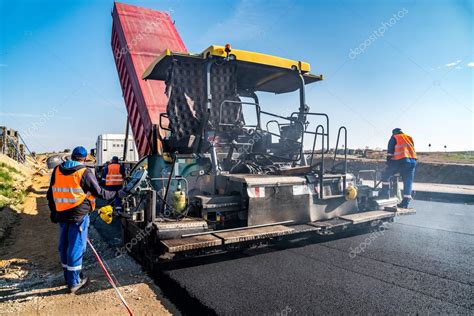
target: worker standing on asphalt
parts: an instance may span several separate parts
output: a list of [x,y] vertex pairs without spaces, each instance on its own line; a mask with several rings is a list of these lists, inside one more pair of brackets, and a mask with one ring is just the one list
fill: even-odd
[[390,177],[397,173],[400,173],[402,177],[404,186],[403,191],[403,201],[397,206],[403,208],[407,208],[412,198],[412,186],[414,178],[417,158],[412,137],[406,134],[404,134],[400,128],[395,128],[392,132],[392,136],[389,141],[387,151],[387,165],[382,174],[382,189],[379,196],[385,197],[389,197],[389,181]]
[[73,149],[71,156],[71,160],[66,161],[54,168],[51,178],[50,186],[47,193],[48,204],[51,212],[51,222],[60,224],[60,231],[59,250],[61,262],[64,272],[64,276],[70,293],[74,293],[87,283],[87,277],[82,277],[82,263],[83,255],[86,249],[87,236],[89,223],[89,213],[95,210],[95,198],[101,198],[107,200],[115,198],[119,193],[105,190],[100,187],[92,171],[83,165],[87,156],[87,151],[84,147],[80,146]]
[[[118,191],[122,189],[124,183],[125,173],[125,167],[119,163],[119,159],[117,156],[113,156],[110,163],[103,169],[102,176],[102,180],[105,185],[106,190],[113,191]],[[114,204],[114,209],[117,211],[121,211],[121,202],[119,198],[116,198]]]

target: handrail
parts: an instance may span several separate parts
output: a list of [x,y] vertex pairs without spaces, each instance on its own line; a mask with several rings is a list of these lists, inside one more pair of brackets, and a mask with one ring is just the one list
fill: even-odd
[[285,123],[281,124],[276,120],[271,120],[266,123],[266,131],[270,133],[271,133],[269,129],[269,124],[272,123],[276,123],[278,127],[279,132],[281,133],[281,126],[288,126],[291,124],[289,123]]
[[[312,147],[310,163],[309,165],[312,166],[314,155],[317,138],[318,134],[322,136],[322,146],[321,150],[322,160],[322,166],[324,166],[324,137],[325,135],[324,130],[324,126],[320,124],[316,128],[314,134],[313,146]],[[322,129],[322,133],[318,133],[318,132],[320,128]]]
[[338,131],[338,133],[336,145],[334,152],[333,165],[332,170],[334,170],[336,159],[339,143],[340,136],[341,130],[344,130],[344,173],[347,173],[347,129],[345,126],[341,126]]
[[[325,132],[326,140],[326,153],[328,153],[330,148],[329,128],[330,124],[328,115],[324,113],[312,112],[308,112],[304,114],[307,116],[321,116],[325,118],[325,128],[326,134]],[[293,112],[291,115],[292,118],[297,115],[301,113],[297,112]],[[313,132],[307,131],[305,128],[305,133],[312,134],[313,134]],[[310,124],[309,123],[308,121],[306,125]]]

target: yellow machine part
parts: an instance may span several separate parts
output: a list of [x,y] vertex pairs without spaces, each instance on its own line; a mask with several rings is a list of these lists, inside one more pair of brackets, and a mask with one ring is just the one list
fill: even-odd
[[172,205],[174,210],[177,212],[182,212],[186,207],[186,195],[179,187],[173,194],[173,201]]
[[162,156],[163,158],[166,162],[171,163],[173,160],[170,154],[171,153],[165,152],[163,152]]
[[[311,67],[309,63],[300,61],[293,60],[261,53],[242,50],[236,49],[231,49],[230,54],[234,55],[237,60],[249,62],[264,65],[283,68],[290,69],[295,66],[303,73],[309,72]],[[212,45],[202,52],[202,57],[206,58],[207,56],[212,55],[210,56],[226,57],[225,46]]]
[[[299,61],[266,54],[231,48],[230,55],[234,55],[236,60],[255,64],[292,70],[296,67],[302,74],[309,76],[315,76],[309,74],[311,67],[309,63],[303,61]],[[213,56],[225,58],[227,54],[224,46],[215,45],[211,45],[201,53],[197,54],[173,52],[169,49],[167,49],[149,65],[143,74],[141,79],[147,79],[152,74],[159,63],[164,62],[170,57],[173,56],[177,58],[204,60],[209,56]],[[322,80],[322,75],[317,79]],[[164,78],[160,78],[160,80],[164,80]],[[168,68],[168,63],[166,68]]]
[[346,200],[352,200],[356,199],[357,195],[357,190],[354,186],[350,185],[349,185],[346,190],[345,195]]
[[106,224],[110,224],[112,221],[113,208],[111,205],[107,205],[102,207],[98,210],[98,213],[100,217]]

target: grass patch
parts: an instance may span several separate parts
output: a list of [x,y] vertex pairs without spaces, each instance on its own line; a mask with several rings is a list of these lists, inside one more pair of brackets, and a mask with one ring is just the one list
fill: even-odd
[[15,168],[10,166],[3,162],[0,162],[0,170],[5,169],[9,172],[12,173],[14,173],[19,174],[20,172],[16,169]]
[[[19,190],[14,188],[14,174],[20,173],[14,168],[5,164],[6,163],[0,163],[0,195],[1,195],[11,200],[11,203],[15,204],[19,204],[23,203],[27,193],[23,190]],[[4,207],[8,203],[2,200],[0,203],[0,208]]]
[[447,153],[445,157],[446,160],[453,161],[459,161],[474,162],[474,154],[471,152],[460,152],[458,153]]

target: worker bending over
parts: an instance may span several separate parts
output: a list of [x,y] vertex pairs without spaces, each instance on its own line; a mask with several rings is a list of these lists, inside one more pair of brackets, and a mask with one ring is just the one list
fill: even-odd
[[[103,169],[102,176],[102,180],[104,184],[106,189],[112,191],[119,191],[123,187],[125,175],[125,167],[119,163],[119,159],[117,156],[113,156],[110,163]],[[122,208],[120,199],[117,197],[114,202],[114,209],[119,212],[120,212]]]
[[95,198],[99,198],[107,200],[115,198],[119,192],[107,191],[100,187],[92,171],[83,165],[87,155],[87,151],[84,147],[80,146],[73,149],[71,160],[66,161],[54,168],[52,174],[49,188],[47,192],[47,198],[51,214],[51,221],[54,223],[59,223],[60,228],[59,251],[65,279],[70,293],[74,293],[87,283],[87,277],[82,277],[82,263],[83,255],[86,249],[87,236],[89,223],[89,213],[95,210]]
[[379,196],[385,197],[389,197],[389,181],[390,177],[397,173],[400,173],[402,177],[404,186],[403,189],[403,201],[397,206],[403,208],[407,208],[412,198],[412,186],[414,178],[417,158],[416,152],[415,151],[413,139],[408,135],[403,133],[400,128],[395,128],[392,132],[392,136],[389,141],[387,151],[387,165],[382,174],[382,189]]

